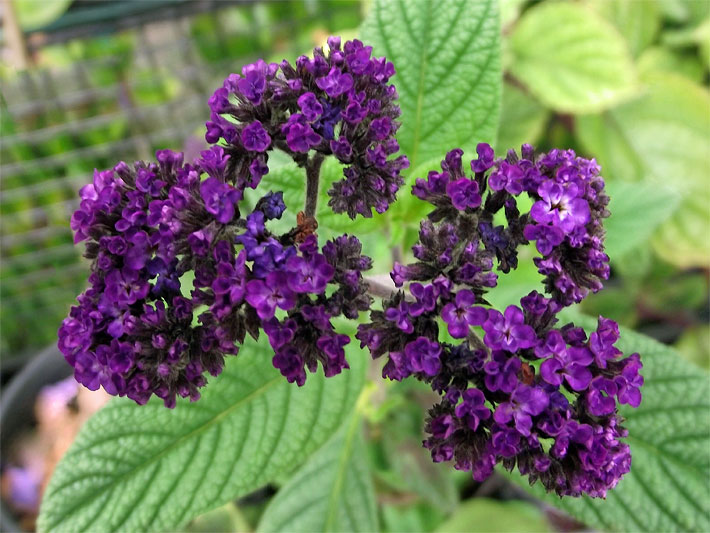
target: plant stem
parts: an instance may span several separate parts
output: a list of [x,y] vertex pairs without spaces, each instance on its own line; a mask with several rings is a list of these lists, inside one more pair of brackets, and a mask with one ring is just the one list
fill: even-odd
[[308,217],[315,217],[318,198],[320,168],[324,160],[324,156],[317,152],[314,156],[307,161],[306,168],[306,176],[307,180],[306,187],[305,215]]

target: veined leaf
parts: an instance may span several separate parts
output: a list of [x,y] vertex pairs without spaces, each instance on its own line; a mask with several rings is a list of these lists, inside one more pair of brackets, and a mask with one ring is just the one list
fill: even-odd
[[[614,490],[609,491],[606,500],[587,498],[559,498],[553,495],[546,495],[538,484],[529,488],[533,493],[592,527],[612,531],[710,531],[710,376],[704,371],[681,358],[674,350],[638,333],[622,328],[621,337],[617,345],[625,354],[640,352],[645,383],[642,389],[643,399],[639,409],[621,405],[620,412],[626,419],[632,456],[631,470]],[[590,317],[575,316],[574,322],[588,330],[595,327],[595,320]],[[512,478],[526,486],[525,480],[517,476]]]
[[524,83],[537,98],[550,108],[560,111],[578,113],[589,113],[605,109],[634,94],[636,90],[634,67],[626,43],[616,29],[594,12],[578,4],[555,2],[544,2],[530,9],[522,16],[510,37],[510,46],[513,57],[511,68],[513,75]]
[[348,359],[352,368],[340,375],[326,380],[321,373],[309,376],[306,385],[301,388],[287,382],[271,364],[272,351],[263,343],[246,342],[238,357],[229,359],[224,372],[205,387],[203,397],[197,402],[180,401],[174,410],[166,409],[159,400],[141,407],[126,399],[114,400],[89,420],[66,455],[58,465],[43,499],[38,525],[39,531],[140,531],[175,530],[197,515],[252,491],[297,467],[333,434],[353,407],[364,381],[365,356],[351,344]]
[[361,30],[363,41],[373,46],[375,54],[385,56],[394,63],[397,73],[392,81],[398,89],[402,126],[396,135],[402,150],[410,159],[412,169],[427,159],[442,159],[447,151],[459,146],[469,153],[478,142],[493,143],[498,125],[501,85],[500,46],[500,28],[497,3],[492,0],[448,0],[442,3],[431,0],[408,1],[402,0],[375,0]]
[[267,507],[258,528],[257,532],[350,532],[354,531],[375,532],[378,528],[374,491],[362,433],[361,417],[356,412],[332,439],[312,455],[311,459],[282,487]]

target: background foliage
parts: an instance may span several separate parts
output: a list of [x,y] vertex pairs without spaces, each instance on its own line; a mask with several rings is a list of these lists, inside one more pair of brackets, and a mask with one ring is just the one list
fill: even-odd
[[[403,111],[402,148],[412,160],[407,183],[435,168],[446,150],[461,145],[469,157],[478,141],[494,142],[500,155],[526,141],[544,149],[567,146],[599,160],[613,200],[607,228],[613,275],[607,288],[568,315],[587,328],[600,313],[644,334],[622,331],[622,350],[641,352],[646,380],[642,407],[627,414],[633,458],[632,471],[607,500],[560,500],[518,485],[517,475],[500,474],[481,485],[446,465],[434,465],[420,446],[423,414],[433,400],[418,384],[381,382],[378,365],[351,346],[348,355],[353,370],[332,380],[312,379],[302,390],[287,385],[271,366],[266,349],[248,344],[197,404],[181,403],[170,413],[157,404],[141,408],[119,399],[90,421],[54,476],[43,505],[40,526],[44,530],[188,529],[382,531],[534,531],[575,526],[551,509],[557,507],[593,529],[626,531],[707,530],[710,526],[710,414],[708,369],[708,299],[710,172],[710,98],[707,87],[710,65],[710,3],[690,0],[527,2],[374,0],[360,29],[361,36],[397,65],[396,83]],[[360,223],[322,215],[320,235],[345,231],[364,234],[365,248],[385,273],[394,257],[406,254],[426,208],[403,189],[401,198],[385,216]],[[528,250],[522,252],[520,270],[502,279],[489,300],[501,306],[540,286]],[[269,173],[270,182],[286,188],[286,202],[301,203],[298,170],[285,164]],[[326,181],[340,169],[325,166]],[[191,522],[196,513],[218,509]]]

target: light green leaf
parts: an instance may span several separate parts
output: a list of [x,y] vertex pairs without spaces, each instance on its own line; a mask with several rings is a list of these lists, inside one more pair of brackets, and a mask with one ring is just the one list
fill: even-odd
[[514,149],[519,152],[520,146],[524,143],[535,144],[541,135],[549,115],[548,111],[533,98],[519,88],[505,82],[503,89],[503,99],[500,129],[496,146],[496,152],[503,157],[509,149]]
[[659,29],[660,21],[659,4],[654,0],[592,0],[590,3],[591,7],[614,25],[626,39],[632,54],[637,57],[646,47],[652,43]]
[[360,416],[355,414],[347,424],[327,443],[312,455],[311,459],[281,488],[267,507],[258,528],[257,532],[350,532],[354,531],[373,532],[378,530],[374,490],[365,449]]
[[[632,456],[631,470],[614,490],[609,491],[606,500],[587,498],[559,498],[553,495],[545,495],[538,484],[528,489],[591,527],[613,531],[710,531],[710,376],[704,371],[682,359],[674,350],[638,333],[622,328],[618,347],[626,354],[641,353],[645,383],[642,389],[643,399],[639,409],[621,405],[620,412],[626,419]],[[574,322],[588,330],[594,328],[596,321],[590,317],[576,317]],[[522,485],[528,485],[521,477],[513,476]]]
[[645,50],[638,59],[638,69],[642,76],[644,73],[653,72],[665,72],[684,76],[697,83],[701,83],[704,75],[704,69],[702,63],[696,54],[690,54],[685,51],[674,50],[660,46],[654,46]]
[[539,533],[549,531],[549,525],[540,509],[536,508],[533,503],[522,501],[502,501],[483,498],[474,498],[464,502],[449,519],[437,528],[437,533],[473,533],[477,532],[492,533],[506,533],[510,532],[523,533]]
[[36,29],[48,25],[61,16],[69,7],[73,0],[53,0],[41,3],[36,0],[12,0],[20,26],[24,29]]
[[180,400],[174,410],[166,409],[159,400],[141,407],[126,399],[114,400],[90,419],[56,469],[43,500],[38,525],[39,531],[140,531],[175,530],[197,515],[248,493],[294,469],[329,438],[352,409],[364,382],[365,356],[354,347],[348,353],[351,370],[326,380],[322,374],[309,375],[306,385],[301,388],[287,382],[271,364],[272,350],[264,343],[246,342],[237,358],[229,358],[224,372],[208,384],[201,399],[194,403]]
[[501,85],[500,48],[500,31],[497,2],[492,1],[448,0],[444,3],[433,0],[374,0],[370,12],[361,29],[362,40],[373,47],[375,55],[383,55],[394,63],[397,73],[392,81],[398,89],[402,125],[397,135],[402,151],[410,158],[412,168],[430,158],[442,159],[446,152],[456,147],[469,151],[479,142],[493,143],[498,125]]
[[552,109],[565,112],[582,113],[596,112],[607,108],[633,95],[636,91],[634,67],[625,41],[614,27],[594,12],[578,4],[554,2],[546,2],[533,7],[524,14],[511,34],[510,41],[513,60],[511,69],[514,76],[524,83],[539,100]]
[[675,215],[663,225],[654,240],[656,250],[666,259],[680,266],[707,265],[710,260],[710,242],[706,229],[710,220],[708,209],[710,202],[710,154],[708,147],[710,128],[710,94],[703,88],[680,76],[664,73],[646,73],[644,78],[647,88],[643,96],[602,114],[578,117],[576,134],[589,153],[594,154],[601,164],[604,175],[612,180],[648,180],[672,189],[684,198]]
[[606,231],[605,250],[612,262],[636,247],[643,245],[651,236],[655,229],[670,217],[678,205],[680,198],[678,194],[660,185],[644,182],[636,183],[615,181],[606,185],[607,192],[611,200],[609,206],[612,215],[603,223]]

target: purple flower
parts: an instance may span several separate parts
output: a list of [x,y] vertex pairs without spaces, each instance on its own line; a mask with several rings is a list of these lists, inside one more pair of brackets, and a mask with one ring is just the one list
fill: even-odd
[[441,313],[442,318],[448,325],[448,330],[450,335],[455,338],[465,338],[468,334],[470,326],[483,324],[487,317],[487,313],[485,309],[481,307],[474,307],[475,299],[475,295],[470,291],[465,289],[459,291],[456,296],[455,301],[445,305]]
[[318,348],[324,352],[328,359],[328,363],[324,367],[325,376],[330,377],[340,373],[343,368],[350,368],[345,358],[344,346],[350,342],[350,338],[346,335],[328,335],[318,339],[317,344]]
[[303,115],[296,114],[291,116],[288,123],[283,126],[282,130],[286,135],[286,141],[290,149],[296,152],[300,152],[304,153],[309,151],[313,147],[321,143],[321,136],[314,132],[310,124],[306,123],[303,119]]
[[405,354],[409,361],[409,365],[412,371],[417,372],[421,372],[429,376],[433,376],[437,374],[441,367],[440,359],[441,349],[439,344],[431,341],[425,337],[419,337],[414,341],[408,343],[405,348]]
[[385,312],[385,319],[395,323],[397,327],[406,333],[413,333],[413,325],[409,318],[409,305],[403,300],[398,307],[390,307]]
[[323,113],[324,109],[323,107],[316,97],[314,93],[308,92],[301,95],[298,99],[298,104],[302,113],[308,121],[314,121]]
[[521,361],[516,357],[508,357],[503,350],[494,350],[491,355],[491,360],[484,364],[485,379],[484,377],[486,387],[492,391],[502,391],[510,394],[515,388],[516,384],[518,383],[517,374],[521,367]]
[[278,369],[284,377],[286,377],[289,383],[295,382],[299,386],[305,385],[306,376],[304,368],[304,361],[300,354],[292,347],[288,345],[278,350],[277,350],[272,360],[273,366]]
[[524,237],[528,240],[532,240],[536,241],[537,250],[542,254],[546,256],[551,254],[554,248],[560,245],[564,239],[564,233],[559,227],[542,225],[527,225],[524,230]]
[[479,143],[476,148],[478,159],[471,162],[471,167],[472,171],[477,173],[484,172],[493,166],[495,154],[491,146],[486,143]]
[[644,384],[644,379],[639,373],[643,365],[641,364],[639,353],[634,353],[626,359],[620,375],[615,377],[614,381],[618,389],[617,394],[619,403],[623,404],[627,404],[634,408],[639,406],[641,402],[641,396],[640,387]]
[[586,396],[588,411],[595,416],[603,416],[608,415],[614,412],[616,408],[614,397],[617,393],[618,388],[613,380],[600,376],[596,376],[591,382]]
[[478,184],[474,181],[467,178],[460,179],[449,183],[446,188],[446,192],[451,198],[452,203],[454,207],[460,210],[465,210],[469,208],[474,209],[481,205],[481,197],[479,193]]
[[488,318],[483,324],[483,328],[485,332],[484,341],[492,350],[506,350],[511,352],[515,352],[519,350],[534,347],[537,343],[537,338],[532,327],[524,323],[524,316],[522,311],[518,307],[511,305],[506,308],[504,315],[494,309],[488,310]]
[[316,79],[316,84],[320,89],[324,90],[326,94],[332,98],[335,98],[348,91],[353,87],[353,78],[350,74],[344,73],[337,67],[332,67],[326,76]]
[[534,204],[530,212],[531,216],[536,222],[544,224],[548,223],[566,232],[572,231],[575,227],[584,225],[590,220],[590,211],[588,202],[580,197],[580,190],[574,183],[570,183],[566,188],[559,184],[550,181],[546,181],[536,190],[541,199]]
[[221,182],[216,178],[210,177],[200,183],[200,192],[207,211],[216,217],[218,222],[225,224],[229,223],[234,217],[235,213],[235,205],[241,198],[241,193],[229,185]]
[[242,130],[241,139],[244,148],[253,152],[265,152],[271,144],[271,138],[263,127],[261,122],[257,120],[249,124]]
[[503,426],[513,419],[515,427],[520,434],[524,436],[530,436],[533,424],[532,417],[540,414],[547,407],[549,402],[548,395],[540,388],[519,384],[513,392],[509,402],[499,404],[494,413],[494,420]]
[[288,272],[288,284],[290,289],[297,293],[323,293],[327,284],[333,277],[335,270],[327,261],[323,255],[318,254],[309,259],[298,256],[294,256],[288,259],[286,263],[286,268]]
[[587,367],[592,363],[593,359],[592,355],[587,348],[581,347],[570,347],[560,353],[555,354],[555,357],[548,359],[542,363],[540,370],[542,378],[547,382],[558,387],[562,382],[564,378],[573,390],[578,391],[586,390],[592,378],[592,373]]
[[481,421],[488,420],[491,416],[491,412],[489,408],[485,406],[485,396],[481,390],[474,388],[469,388],[463,392],[462,397],[463,401],[456,406],[455,411],[456,417],[462,420],[472,431],[476,431]]
[[292,309],[296,302],[296,296],[289,287],[287,274],[281,272],[272,272],[267,275],[266,280],[251,280],[246,285],[246,300],[250,305],[256,309],[257,313],[261,319],[268,319],[274,316],[275,311],[277,307],[286,310]]

